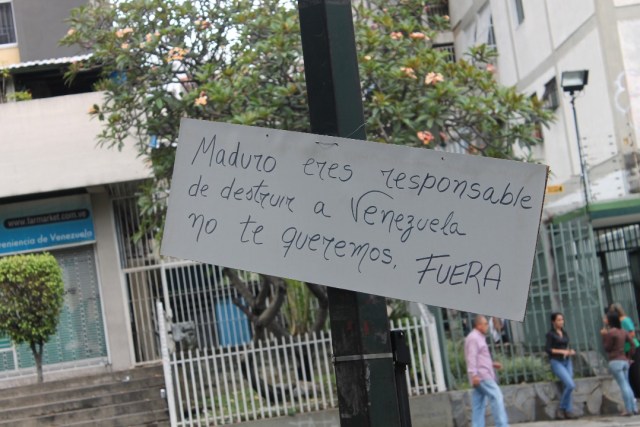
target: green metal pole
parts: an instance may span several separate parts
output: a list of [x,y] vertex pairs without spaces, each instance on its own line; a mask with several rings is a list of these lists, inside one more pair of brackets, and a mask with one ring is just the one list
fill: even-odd
[[[401,427],[401,421],[395,385],[394,368],[385,298],[329,287],[328,292],[333,347],[341,426],[346,427],[378,426],[383,427]],[[366,139],[351,6],[351,0],[298,0],[302,43],[310,114],[311,130],[318,134]]]

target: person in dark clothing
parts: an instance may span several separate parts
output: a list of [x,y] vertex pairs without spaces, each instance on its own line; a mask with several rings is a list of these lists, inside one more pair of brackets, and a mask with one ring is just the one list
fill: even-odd
[[574,419],[578,417],[572,411],[572,393],[575,388],[575,384],[573,378],[573,369],[571,356],[575,355],[575,350],[569,348],[569,337],[564,328],[564,317],[562,313],[555,312],[551,314],[552,329],[546,335],[546,351],[549,357],[552,372],[558,377],[563,384],[563,390],[559,406],[556,415],[556,419]]
[[620,387],[626,411],[621,414],[629,416],[633,414],[638,414],[638,407],[630,385],[628,377],[629,373],[629,358],[625,350],[626,343],[629,343],[631,353],[635,352],[635,344],[627,332],[621,328],[621,323],[618,314],[614,312],[607,313],[607,322],[608,328],[606,327],[601,330],[604,350],[607,354],[607,358],[609,362],[609,369],[611,373]]

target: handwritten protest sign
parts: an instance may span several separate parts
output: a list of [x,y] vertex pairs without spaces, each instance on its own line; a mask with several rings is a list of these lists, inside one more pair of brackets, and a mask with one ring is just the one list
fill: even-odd
[[285,131],[183,119],[181,127],[161,253],[172,256],[379,295],[519,320],[524,317],[547,175],[547,166]]

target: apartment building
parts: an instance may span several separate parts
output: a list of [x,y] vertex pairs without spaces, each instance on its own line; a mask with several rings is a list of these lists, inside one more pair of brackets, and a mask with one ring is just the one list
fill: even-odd
[[[640,1],[636,0],[458,0],[449,4],[456,54],[460,55],[470,46],[485,43],[496,48],[498,56],[494,65],[496,78],[505,85],[513,85],[522,93],[537,97],[554,115],[554,122],[539,131],[544,143],[534,149],[533,157],[550,166],[551,173],[549,177],[539,247],[548,267],[542,275],[533,274],[528,313],[547,313],[547,309],[572,311],[571,316],[581,316],[575,308],[583,304],[592,305],[595,317],[605,303],[620,302],[637,322],[640,305],[640,241],[640,49],[637,41],[640,30]],[[577,72],[587,79],[577,86],[569,83],[566,72]],[[568,289],[585,292],[580,304]]]
[[[640,133],[640,51],[637,46],[637,35],[640,30],[640,1],[626,0],[545,0],[532,2],[521,0],[460,0],[449,3],[457,54],[461,53],[470,46],[481,43],[493,44],[499,55],[495,66],[497,79],[505,85],[514,85],[522,92],[543,100],[547,108],[554,112],[555,121],[549,127],[541,130],[544,142],[533,154],[538,159],[551,167],[546,205],[546,215],[555,216],[585,205],[585,193],[589,202],[595,227],[635,221],[639,212],[637,195],[640,191],[640,179],[638,137]],[[575,109],[579,139],[576,130],[570,94],[562,89],[563,72],[588,70],[588,81],[584,89],[575,92]],[[586,192],[581,182],[582,169],[586,176]]]
[[[157,328],[156,303],[159,299],[171,315],[170,324],[178,348],[219,348],[251,341],[251,330],[247,317],[233,304],[238,292],[222,279],[220,268],[182,260],[168,260],[159,256],[159,246],[152,233],[140,233],[140,213],[136,194],[140,184],[150,177],[150,171],[132,142],[121,149],[102,147],[96,143],[102,123],[90,119],[89,110],[95,104],[100,104],[103,94],[93,90],[94,84],[100,77],[100,70],[84,71],[70,85],[63,76],[70,63],[84,60],[91,52],[57,45],[69,28],[65,22],[71,10],[89,0],[0,0],[0,172],[0,256],[46,250],[56,257],[63,268],[65,284],[65,303],[57,333],[45,347],[45,375],[49,377],[74,375],[88,371],[122,370],[160,360],[160,342]],[[28,348],[14,344],[0,336],[0,388],[32,378],[34,373],[32,356]],[[154,149],[154,140],[150,137],[148,150]]]
[[[95,138],[100,129],[100,122],[91,120],[87,109],[101,100],[102,94],[91,91],[98,72],[87,73],[69,87],[63,79],[64,70],[71,62],[83,59],[89,53],[58,45],[58,41],[69,29],[65,21],[71,9],[82,4],[83,0],[0,0],[0,256],[37,251],[49,251],[57,258],[64,272],[65,303],[57,333],[45,347],[45,376],[49,378],[81,372],[129,369],[136,363],[129,300],[118,241],[118,220],[114,214],[114,188],[147,178],[150,173],[133,148],[128,146],[121,151],[99,147]],[[0,337],[0,387],[30,379],[33,372],[33,359],[27,346],[16,346],[7,339]]]

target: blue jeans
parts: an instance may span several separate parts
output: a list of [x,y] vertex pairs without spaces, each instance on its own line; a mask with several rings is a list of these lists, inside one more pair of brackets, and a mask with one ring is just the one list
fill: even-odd
[[495,381],[491,380],[483,380],[478,386],[473,389],[472,396],[472,427],[485,427],[485,409],[488,398],[491,405],[491,410],[496,427],[508,427],[508,420],[504,405],[503,396],[499,387]]
[[575,384],[573,380],[573,368],[571,359],[566,358],[562,360],[550,359],[551,369],[553,373],[557,376],[564,385],[559,407],[559,408],[569,412],[572,412],[572,393],[575,388]]
[[629,364],[627,360],[613,360],[609,362],[609,370],[614,377],[620,388],[627,413],[638,412],[637,402],[636,401],[628,380]]

